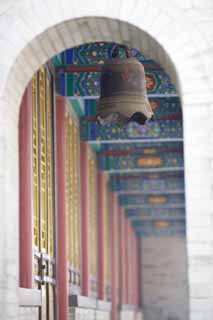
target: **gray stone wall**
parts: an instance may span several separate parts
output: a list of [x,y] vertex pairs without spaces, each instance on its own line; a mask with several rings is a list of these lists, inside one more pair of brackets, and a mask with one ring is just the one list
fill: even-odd
[[20,307],[19,318],[19,320],[38,320],[38,318],[39,308],[37,307]]
[[176,236],[174,237],[153,238],[155,237],[145,238],[141,240],[141,258],[140,265],[142,286],[141,287],[141,296],[144,314],[144,320],[188,320],[188,299],[187,276],[186,240],[182,237]]

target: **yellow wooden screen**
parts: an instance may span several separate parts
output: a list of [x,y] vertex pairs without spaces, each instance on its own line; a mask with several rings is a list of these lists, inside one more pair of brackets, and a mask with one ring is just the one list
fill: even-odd
[[[51,77],[45,67],[41,67],[38,73],[33,76],[32,83],[32,98],[33,106],[32,131],[33,171],[33,202],[34,244],[35,251],[34,258],[34,265],[35,287],[42,289],[42,298],[41,319],[45,319],[48,312],[50,320],[54,320],[55,296],[54,290],[55,280],[55,273],[54,268],[55,264],[54,257],[55,254],[54,249],[54,209],[53,164],[53,129],[52,122],[53,118]],[[41,273],[40,263],[44,268]]]
[[48,251],[51,257],[55,256],[54,255],[54,219],[53,188],[53,143],[52,138],[53,140],[52,123],[52,94],[51,83],[50,78],[46,77],[46,96],[47,118],[47,174],[48,186],[47,187],[48,201]]
[[46,140],[47,127],[46,118],[46,94],[45,75],[45,71],[43,67],[40,69],[39,76],[39,87],[40,109],[40,166],[41,174],[40,172],[41,182],[41,203],[42,237],[42,251],[47,252],[47,152],[46,147],[47,149]]
[[36,249],[38,250],[39,248],[39,172],[38,165],[39,167],[38,145],[38,82],[38,76],[39,75],[35,74],[32,80],[32,93],[33,97],[32,98],[33,104],[32,109],[33,107],[33,116],[32,127],[33,133],[32,131],[33,138],[32,136],[33,158],[33,196],[34,202],[33,200],[34,210],[34,244]]
[[71,270],[70,271],[70,280],[71,284],[75,285],[80,286],[80,269],[81,265],[80,254],[80,218],[79,195],[79,167],[80,163],[79,154],[79,131],[78,126],[75,120],[74,121],[68,112],[66,115],[66,203],[67,215],[68,237],[68,259]]

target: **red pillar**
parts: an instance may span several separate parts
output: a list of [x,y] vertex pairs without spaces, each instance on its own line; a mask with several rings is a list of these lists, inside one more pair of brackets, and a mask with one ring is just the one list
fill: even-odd
[[104,295],[105,289],[104,291],[105,286],[104,279],[105,270],[104,269],[105,264],[105,260],[106,254],[105,256],[104,235],[104,221],[105,207],[104,209],[105,203],[104,204],[105,198],[105,191],[106,185],[104,173],[103,171],[99,170],[98,173],[98,284],[99,282],[98,289],[98,298],[102,300],[104,300]]
[[85,142],[81,142],[81,158],[80,156],[81,162],[81,201],[82,207],[81,205],[82,219],[82,293],[84,296],[88,296],[89,292],[89,259],[88,252],[89,248],[88,229],[88,219],[89,209],[88,204],[89,206],[88,197],[89,193],[88,186],[88,180],[89,182],[88,175],[88,144]]
[[126,287],[126,304],[129,304],[129,265],[128,250],[129,252],[128,245],[129,241],[128,238],[129,240],[128,224],[128,220],[129,219],[125,218],[125,264],[126,266],[125,271]]
[[125,244],[126,240],[125,227],[125,216],[124,209],[121,207],[119,207],[120,228],[120,304],[122,305],[126,304],[126,261],[126,256],[125,249],[126,251]]
[[135,233],[135,273],[136,277],[135,288],[135,305],[139,306],[139,300],[140,292],[139,294],[140,286],[140,282],[139,284],[140,278],[140,273],[139,275],[140,269],[139,252],[139,240]]
[[132,290],[131,285],[132,287],[131,278],[131,246],[131,233],[130,222],[128,219],[127,224],[127,255],[128,264],[127,262],[128,268],[128,272],[127,276],[128,280],[128,304],[131,304],[131,298]]
[[111,273],[112,271],[111,280],[111,288],[112,316],[112,320],[118,320],[118,304],[117,293],[118,277],[117,270],[118,272],[117,259],[117,249],[118,244],[117,239],[117,232],[118,228],[117,219],[117,200],[116,195],[115,193],[111,193],[111,241],[112,245],[111,250]]
[[66,213],[66,171],[65,138],[65,98],[57,96],[56,101],[56,138],[57,142],[56,144],[57,166],[57,231],[58,235],[57,240],[57,278],[58,302],[59,320],[68,320],[68,272],[67,249],[67,236]]
[[33,228],[32,223],[33,219],[32,214],[32,99],[31,82],[26,89],[24,95],[22,99],[20,110],[19,127],[19,220],[19,231],[20,237],[19,250],[19,260],[20,266],[19,271],[20,287],[29,288],[33,288]]

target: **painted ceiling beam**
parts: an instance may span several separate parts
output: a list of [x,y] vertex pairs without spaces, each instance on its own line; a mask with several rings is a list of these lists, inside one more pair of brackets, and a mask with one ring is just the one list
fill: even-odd
[[179,236],[184,236],[184,238],[186,234],[186,230],[184,227],[183,229],[177,230],[169,230],[171,229],[165,230],[136,230],[136,233],[138,237],[144,237],[144,238],[153,236],[154,237],[169,237],[178,235]]
[[181,203],[177,204],[171,204],[165,205],[167,204],[161,205],[157,205],[157,206],[152,204],[148,205],[144,204],[129,204],[123,205],[121,206],[125,208],[126,209],[153,209],[157,208],[164,209],[181,209],[185,208],[185,203]]
[[140,223],[144,221],[152,221],[150,222],[155,221],[163,220],[174,221],[185,221],[186,219],[186,217],[184,216],[173,216],[163,215],[161,216],[151,217],[147,216],[134,218],[134,217],[129,219],[131,220],[131,221],[135,223],[135,224]]
[[[176,94],[172,93],[166,93],[160,94],[161,93],[156,93],[150,94],[152,93],[147,93],[148,98],[176,98],[180,97]],[[77,96],[70,95],[66,95],[67,98],[69,98],[69,100],[81,99],[82,101],[87,100],[99,100],[100,96],[89,95],[87,96],[88,95],[81,96],[75,95]]]
[[183,138],[162,138],[156,139],[158,138],[149,139],[139,138],[137,139],[122,139],[96,140],[87,140],[87,141],[90,145],[97,144],[116,144],[137,143],[145,143],[143,144],[149,143],[153,143],[153,144],[161,142],[161,143],[176,142],[183,142]]
[[171,172],[180,171],[184,171],[184,167],[166,167],[164,168],[144,168],[126,169],[113,169],[107,170],[107,172],[110,176],[111,175],[119,173],[146,173],[150,172],[154,173],[161,172]]
[[185,209],[183,208],[174,209],[173,207],[172,209],[170,208],[166,209],[158,207],[153,207],[155,208],[145,209],[145,210],[140,208],[132,209],[126,209],[125,212],[126,216],[130,218],[133,217],[147,217],[164,216],[162,215],[169,216],[185,216]]
[[139,189],[137,190],[126,190],[116,191],[116,194],[121,195],[160,195],[164,194],[168,195],[175,194],[184,194],[184,189],[170,190],[164,190],[148,191],[144,191]]
[[171,221],[175,220],[175,221],[179,220],[183,221],[181,220],[186,220],[186,217],[184,216],[176,216],[160,215],[162,216],[148,217],[149,216],[145,217],[131,217],[130,220],[135,223],[140,222],[146,221],[150,221],[153,222],[151,221],[166,220]]

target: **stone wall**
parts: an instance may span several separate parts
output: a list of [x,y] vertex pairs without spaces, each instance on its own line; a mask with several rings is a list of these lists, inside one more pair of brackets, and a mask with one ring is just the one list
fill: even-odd
[[39,308],[37,307],[20,307],[19,318],[19,320],[38,320],[38,318]]
[[171,237],[155,238],[153,237],[141,239],[141,262],[140,260],[142,288],[141,296],[143,305],[144,316],[144,320],[188,320],[188,300],[187,277],[186,240],[182,237],[175,236]]

